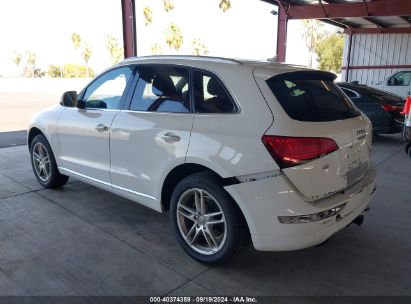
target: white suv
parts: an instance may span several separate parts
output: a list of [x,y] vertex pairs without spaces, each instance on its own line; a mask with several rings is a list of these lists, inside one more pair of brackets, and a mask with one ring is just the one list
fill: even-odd
[[368,206],[375,190],[375,169],[370,159],[372,131],[370,121],[356,109],[346,96],[333,82],[335,74],[286,65],[208,57],[159,56],[129,59],[97,76],[81,93],[67,92],[63,95],[61,103],[37,115],[33,120],[28,133],[28,140],[35,177],[45,187],[53,188],[64,185],[70,176],[135,201],[160,212],[169,210],[172,227],[181,246],[191,257],[203,263],[215,265],[224,263],[252,240],[255,249],[269,251],[296,250],[323,243],[332,235],[352,222],[362,220],[362,213]]

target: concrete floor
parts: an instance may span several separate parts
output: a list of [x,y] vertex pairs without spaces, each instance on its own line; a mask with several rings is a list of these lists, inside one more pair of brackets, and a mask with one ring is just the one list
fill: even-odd
[[[0,132],[18,131],[27,129],[34,114],[58,103],[61,97],[61,94],[48,94],[13,92],[0,92],[0,113],[2,113],[2,118],[0,121]],[[0,88],[2,83],[0,78]]]
[[378,166],[378,190],[370,211],[361,227],[352,225],[330,239],[324,246],[293,252],[257,252],[251,248],[224,267],[209,268],[195,262],[180,249],[171,232],[167,214],[160,214],[109,193],[79,182],[73,181],[61,190],[44,190],[36,182],[30,168],[27,146],[13,147],[0,149],[0,295],[239,295],[411,295],[411,220],[411,160],[404,154],[403,145],[397,136],[379,136],[374,142],[373,157]]

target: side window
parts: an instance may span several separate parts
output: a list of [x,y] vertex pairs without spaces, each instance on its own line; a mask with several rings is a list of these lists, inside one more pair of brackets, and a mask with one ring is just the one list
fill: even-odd
[[411,81],[411,72],[407,71],[402,71],[404,72],[399,72],[392,76],[388,81],[388,86],[409,86]]
[[189,69],[185,68],[153,65],[138,66],[139,79],[133,95],[130,107],[130,110],[138,111],[159,112],[186,113],[190,112],[189,79]]
[[231,113],[238,112],[238,109],[236,105],[230,97],[228,93],[219,80],[213,75],[209,73],[201,71],[194,70],[194,85],[195,107],[197,113]]
[[129,81],[133,71],[133,67],[122,67],[110,71],[104,74],[98,78],[92,83],[87,87],[82,101],[85,103],[85,108],[112,109],[119,109],[120,105],[120,101],[125,89],[128,82]]

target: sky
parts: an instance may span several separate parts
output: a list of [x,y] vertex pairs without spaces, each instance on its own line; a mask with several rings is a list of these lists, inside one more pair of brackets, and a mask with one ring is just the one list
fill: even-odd
[[[91,46],[93,51],[89,64],[97,73],[112,65],[105,45],[105,35],[112,34],[122,42],[121,4],[119,0],[0,0],[0,76],[17,76],[17,69],[11,58],[15,51],[25,54],[28,49],[37,55],[36,66],[44,70],[51,64],[60,64],[71,63],[84,64],[79,51],[74,49],[71,39],[71,33],[78,32],[83,40]],[[165,44],[165,31],[172,22],[181,28],[184,42],[178,54],[192,54],[192,39],[200,38],[209,50],[209,55],[239,58],[260,59],[272,58],[275,54],[276,44],[277,17],[271,13],[276,7],[262,1],[254,0],[231,0],[231,8],[225,12],[218,8],[219,0],[171,0],[175,8],[168,13],[164,11],[163,0],[136,0],[136,15],[138,55],[150,55],[152,46],[157,43],[161,46],[163,54],[176,53]],[[304,65],[308,64],[308,51],[302,38],[303,27],[300,21],[290,21],[288,27],[287,50],[287,62]],[[148,5],[153,11],[153,23],[146,25],[142,9]]]

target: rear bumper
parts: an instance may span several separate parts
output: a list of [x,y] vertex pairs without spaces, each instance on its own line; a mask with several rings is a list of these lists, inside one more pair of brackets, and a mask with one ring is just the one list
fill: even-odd
[[[334,234],[348,225],[367,208],[374,195],[376,174],[375,167],[371,166],[366,176],[358,183],[346,191],[314,202],[305,202],[281,176],[274,177],[252,182],[237,184],[225,187],[239,205],[247,221],[255,249],[265,251],[282,251],[303,249],[322,243]],[[339,214],[339,220],[334,216],[317,222],[289,224],[281,224],[277,216],[285,216],[306,215],[325,211],[340,205],[346,203],[345,207]]]

